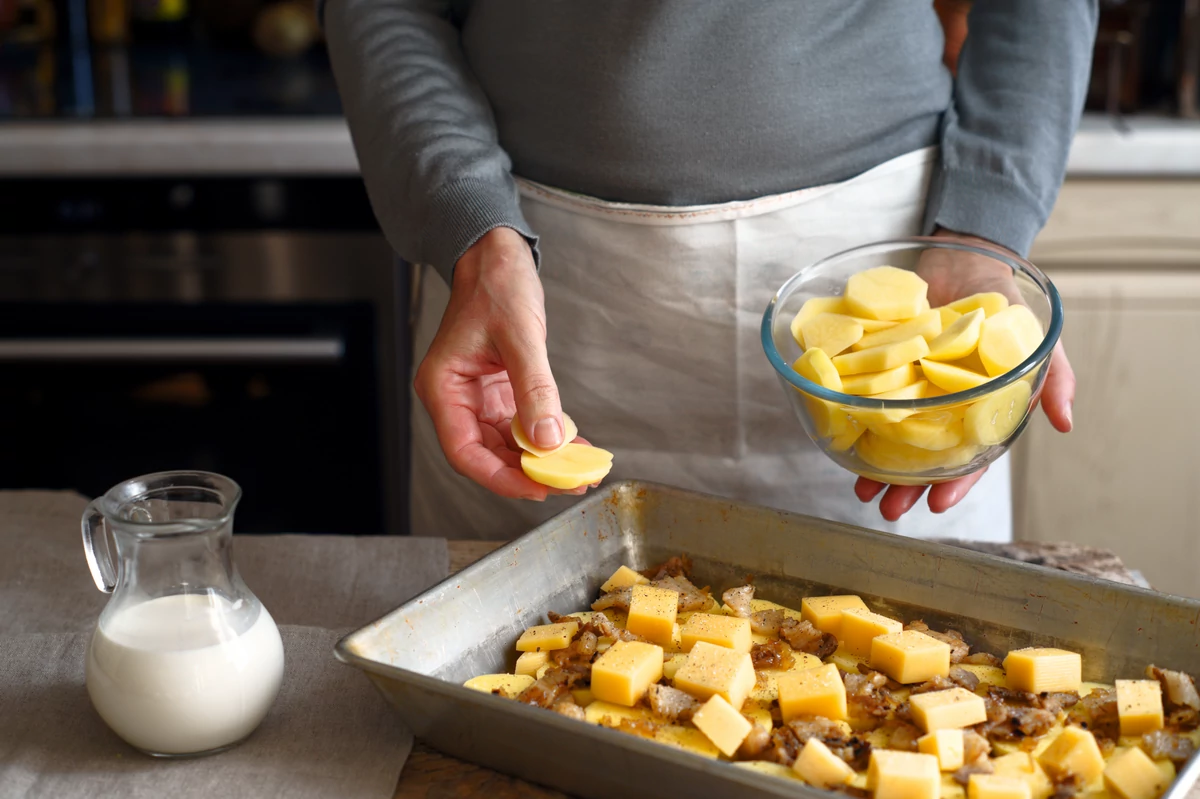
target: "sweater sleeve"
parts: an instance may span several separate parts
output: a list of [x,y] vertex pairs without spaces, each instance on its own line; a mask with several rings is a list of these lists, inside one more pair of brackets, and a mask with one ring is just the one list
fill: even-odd
[[318,6],[343,107],[370,201],[385,236],[398,254],[410,262],[431,265],[449,282],[457,259],[488,230],[507,225],[527,238],[537,261],[537,241],[522,214],[508,156],[499,145],[490,104],[472,74],[461,47],[459,30],[452,19],[449,0],[322,0]]
[[941,165],[931,188],[926,229],[941,226],[958,232],[987,238],[1024,255],[1048,218],[1064,178],[1067,158],[1086,94],[1098,17],[1097,0],[975,0],[968,19],[969,31],[959,60],[953,100],[943,123]]

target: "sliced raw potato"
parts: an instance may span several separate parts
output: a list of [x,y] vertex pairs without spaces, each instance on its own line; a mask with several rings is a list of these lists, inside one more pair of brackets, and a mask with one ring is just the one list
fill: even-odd
[[1044,335],[1040,322],[1026,306],[1015,305],[988,317],[983,325],[978,347],[979,356],[989,375],[998,376],[1018,366],[1030,356],[1042,342]]
[[987,446],[997,445],[1005,441],[1019,426],[1027,414],[1031,392],[1031,386],[1023,381],[1018,381],[972,404],[966,410],[964,417],[964,437],[969,443]]
[[876,320],[850,316],[862,325],[865,333],[872,333],[888,329],[894,327],[899,323],[895,321],[883,320]]
[[843,431],[834,435],[831,440],[830,447],[833,451],[842,452],[849,450],[867,430],[867,425],[849,415],[844,411],[839,411],[846,418],[846,426]]
[[[842,452],[851,446],[865,428],[854,426],[848,416],[834,403],[806,395],[806,403],[818,437],[834,439],[834,448]],[[816,384],[835,391],[843,391],[842,379],[833,366],[827,354],[819,348],[807,349],[793,364],[793,368],[798,374]],[[847,438],[843,437],[849,433],[854,434]]]
[[940,314],[936,311],[931,310],[922,313],[912,319],[897,324],[887,329],[872,333],[867,333],[852,346],[855,351],[901,342],[916,336],[921,336],[930,342],[942,332],[942,326]]
[[887,472],[910,473],[928,471],[941,468],[955,468],[969,463],[980,450],[977,446],[966,445],[938,451],[931,451],[887,439],[869,431],[856,442],[856,452],[863,461],[874,468]]
[[[865,426],[887,424],[899,422],[917,413],[910,409],[897,408],[881,409],[855,409],[847,411],[850,417]],[[871,399],[892,400],[904,400],[921,399],[928,383],[923,380],[917,380],[899,388],[868,395]],[[912,367],[912,376],[916,377],[916,370],[910,364],[890,371],[896,374],[897,383],[902,375],[907,381],[910,377],[902,371]],[[880,379],[891,373],[878,373],[874,375],[855,376],[847,380],[872,379]]]
[[1009,307],[1009,301],[1003,294],[992,292],[974,294],[950,303],[946,307],[960,314],[965,314],[977,309],[982,309],[988,318]]
[[804,378],[825,388],[839,392],[843,392],[843,382],[839,373],[826,352],[819,348],[814,347],[806,350],[793,364],[793,369]]
[[833,365],[842,376],[885,371],[923,358],[929,353],[929,344],[923,336],[915,336],[903,341],[844,354],[832,358]]
[[967,357],[977,348],[986,313],[981,309],[976,309],[963,315],[928,344],[930,350],[926,358],[937,361],[954,361]]
[[952,365],[963,368],[981,375],[986,375],[987,371],[982,361],[979,356],[977,349],[960,359],[952,362]]
[[927,360],[921,360],[920,365],[924,376],[929,382],[950,393],[965,391],[982,385],[990,380],[989,376],[976,373],[956,365]]
[[947,328],[963,314],[947,306],[942,306],[935,309],[940,313],[943,330]]
[[848,279],[844,297],[847,305],[853,315],[872,319],[893,321],[911,319],[928,308],[926,282],[913,272],[889,266],[881,266],[857,273]]
[[506,698],[515,698],[536,681],[531,675],[503,674],[485,674],[473,678],[464,682],[464,687],[485,693],[497,694]]
[[862,324],[852,317],[831,313],[821,313],[804,322],[802,326],[802,333],[806,348],[819,348],[830,356],[839,354],[864,337],[864,329]]
[[815,316],[822,313],[836,313],[841,314],[847,312],[847,307],[842,297],[814,297],[806,301],[793,319],[790,326],[793,337],[801,347],[805,347],[805,342],[802,333],[802,327],[805,322]]
[[608,474],[612,466],[613,454],[605,450],[582,444],[570,443],[551,455],[540,457],[528,452],[521,454],[522,471],[533,481],[556,489],[569,490],[599,482]]
[[557,447],[548,449],[536,446],[527,435],[523,425],[520,421],[518,416],[515,412],[511,422],[511,429],[514,440],[521,449],[540,457],[544,457],[560,450],[577,437],[579,433],[576,423],[566,414],[562,413],[562,420],[564,427],[563,443]]
[[964,427],[962,421],[937,422],[924,419],[914,419],[910,418],[898,423],[883,425],[873,425],[870,430],[877,435],[892,441],[932,451],[940,451],[949,449],[962,445],[964,438]]
[[871,399],[892,400],[914,400],[924,398],[929,386],[928,381],[924,380],[918,380],[900,388],[879,393],[873,395],[869,395]]
[[905,362],[898,366],[881,371],[846,376],[842,378],[842,386],[840,390],[844,393],[863,396],[871,396],[899,390],[919,381],[916,370],[911,362]]

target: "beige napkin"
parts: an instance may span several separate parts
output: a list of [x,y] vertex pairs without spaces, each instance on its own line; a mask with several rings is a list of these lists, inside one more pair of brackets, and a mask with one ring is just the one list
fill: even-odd
[[427,538],[312,536],[235,536],[234,556],[242,576],[281,626],[287,664],[280,695],[265,721],[249,740],[227,753],[193,760],[159,761],[137,753],[110,731],[91,707],[84,685],[84,659],[88,638],[107,597],[96,590],[84,561],[78,522],[87,500],[71,492],[0,492],[0,797],[173,797],[391,797],[412,743],[411,735],[361,673],[334,660],[332,647],[341,634],[377,618],[449,573],[445,540]]

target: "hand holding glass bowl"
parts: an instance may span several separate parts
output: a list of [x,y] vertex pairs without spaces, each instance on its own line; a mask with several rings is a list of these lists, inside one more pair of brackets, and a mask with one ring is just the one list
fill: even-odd
[[[885,484],[916,489],[891,489],[908,492],[896,517],[919,499],[922,487],[955,481],[980,472],[1006,452],[1024,428],[1041,395],[1061,331],[1063,315],[1058,293],[1047,277],[1032,264],[1004,250],[974,240],[934,237],[880,242],[833,255],[795,274],[777,293],[763,317],[763,346],[791,405],[809,437],[835,462],[861,477],[858,495],[867,501]],[[1001,373],[988,371],[974,345],[970,354],[959,359],[929,360],[920,341],[912,352],[911,371],[897,368],[889,386],[854,367],[854,358],[831,359],[812,352],[803,359],[802,333],[792,327],[805,303],[816,298],[836,298],[808,305],[805,320],[822,311],[860,317],[844,299],[849,278],[884,264],[914,274],[928,285],[926,300],[914,313],[950,305],[972,307],[971,296],[987,293],[994,299],[972,316],[982,324],[1006,306],[1023,305],[1028,311],[1008,312],[1035,322],[1042,332],[1039,343],[1030,343],[1027,356]],[[836,352],[834,358],[869,349],[881,332],[892,328],[892,320],[866,320],[862,338]],[[929,345],[959,317],[945,310],[932,326],[910,325]],[[1058,429],[1069,429],[1069,418],[1054,421]],[[899,274],[901,282],[921,283]]]

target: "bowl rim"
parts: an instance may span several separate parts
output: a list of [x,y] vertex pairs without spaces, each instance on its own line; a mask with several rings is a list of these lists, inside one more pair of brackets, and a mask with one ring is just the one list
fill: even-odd
[[[761,327],[762,345],[769,361],[777,373],[792,386],[813,397],[847,406],[868,409],[888,409],[931,410],[978,400],[1024,378],[1049,356],[1061,336],[1064,314],[1060,295],[1050,278],[1040,269],[1027,260],[997,246],[944,237],[918,236],[881,240],[843,250],[818,260],[794,274],[774,294],[763,316]],[[973,253],[997,260],[1026,275],[1041,288],[1050,304],[1051,316],[1047,332],[1038,348],[1017,367],[977,387],[936,397],[916,399],[879,399],[833,391],[801,376],[784,359],[774,342],[774,324],[781,297],[788,296],[796,283],[801,282],[809,272],[833,261],[866,251],[878,250],[890,246],[907,249],[950,249]]]

